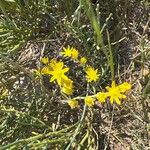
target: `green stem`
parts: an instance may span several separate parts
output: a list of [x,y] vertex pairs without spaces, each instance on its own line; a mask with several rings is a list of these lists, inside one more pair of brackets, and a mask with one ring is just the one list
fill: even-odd
[[[50,132],[46,134],[41,134],[31,137],[30,137],[26,139],[22,139],[9,144],[4,146],[0,147],[0,150],[5,150],[12,147],[17,145],[20,144],[25,144],[31,141],[34,141],[42,138],[46,138],[50,136],[59,135],[57,134],[61,135],[64,134],[62,135],[67,134],[65,132],[71,129],[77,125],[77,123],[71,126],[66,128],[59,131],[54,132]],[[55,142],[54,140],[51,140],[51,142],[52,144],[52,141]],[[58,138],[57,140],[59,140]]]
[[109,64],[111,71],[111,80],[114,81],[114,66],[113,55],[111,47],[110,38],[108,30],[106,30],[107,33],[108,45],[110,57],[109,58]]
[[100,25],[97,20],[96,18],[90,2],[89,0],[80,0],[81,4],[82,4],[89,19],[94,30],[97,37],[97,42],[98,46],[104,47],[103,46],[103,39],[102,34],[100,34],[101,29],[100,31]]
[[[95,15],[94,11],[91,5],[91,2],[88,0],[80,0],[82,5],[83,5],[84,8],[87,15],[94,30],[96,35],[96,40],[97,38],[96,42],[97,42],[98,49],[101,49],[105,55],[108,63],[111,69],[112,79],[113,81],[114,77],[114,71],[112,63],[113,60],[111,59],[113,58],[112,55],[109,59],[109,53],[108,55],[107,49],[104,44],[103,40],[103,36],[101,26]],[[109,18],[111,15],[110,13],[110,15]],[[111,53],[110,54],[111,56]]]
[[85,146],[83,144],[85,143],[89,136],[89,132],[88,130],[79,144],[78,150],[80,150]]
[[27,116],[36,121],[37,121],[44,126],[47,126],[48,127],[44,122],[37,118],[29,115],[24,112],[22,112],[18,111],[13,108],[11,108],[7,109],[6,107],[2,105],[1,107],[0,105],[0,112],[5,113],[15,113],[17,117],[18,115],[21,116]]
[[63,143],[69,140],[69,138],[67,137],[59,139],[47,140],[39,143],[33,144],[34,145],[30,148],[34,150],[37,149],[39,149],[40,147],[40,149],[44,147],[44,146],[48,144],[51,144],[60,143],[58,144]]
[[79,123],[75,131],[71,140],[69,144],[66,148],[65,150],[70,150],[70,148],[73,142],[74,142],[77,135],[82,125],[86,112],[87,107],[85,104],[84,107],[82,115]]

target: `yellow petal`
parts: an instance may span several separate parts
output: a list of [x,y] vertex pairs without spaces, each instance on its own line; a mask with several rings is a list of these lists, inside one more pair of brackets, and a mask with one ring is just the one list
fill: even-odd
[[115,100],[118,105],[122,104],[121,103],[119,99],[120,98],[116,98]]

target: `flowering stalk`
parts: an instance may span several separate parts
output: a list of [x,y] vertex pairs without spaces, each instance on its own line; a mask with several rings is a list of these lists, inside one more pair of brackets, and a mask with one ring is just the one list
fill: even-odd
[[111,77],[113,82],[114,78],[114,69],[113,58],[110,45],[110,40],[108,35],[107,33],[108,39],[109,53],[106,51],[108,50],[104,44],[103,39],[103,35],[101,31],[101,27],[99,21],[97,19],[93,9],[91,5],[91,2],[88,0],[80,0],[85,10],[85,13],[86,11],[88,17],[95,32],[97,41],[96,41],[97,43],[97,47],[98,45],[97,49],[101,49],[105,55],[107,59],[107,61],[110,67],[111,71]]

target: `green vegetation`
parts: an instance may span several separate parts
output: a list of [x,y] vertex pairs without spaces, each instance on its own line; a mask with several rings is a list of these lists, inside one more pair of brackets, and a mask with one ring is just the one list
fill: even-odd
[[129,149],[136,150],[148,150],[150,147],[150,86],[150,24],[150,4],[148,0],[91,0],[0,0],[0,150],[14,150],[19,149],[28,150],[47,150],[51,149],[58,150],[69,150],[73,149],[82,150],[125,150]]

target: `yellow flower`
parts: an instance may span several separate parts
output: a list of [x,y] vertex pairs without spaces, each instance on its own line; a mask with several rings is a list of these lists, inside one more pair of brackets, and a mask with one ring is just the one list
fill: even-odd
[[60,53],[63,55],[65,56],[63,57],[71,57],[72,53],[72,49],[69,45],[67,48],[63,48],[64,51]]
[[105,102],[107,97],[108,97],[108,93],[100,92],[99,91],[96,95],[96,97],[98,100],[98,101],[102,103]]
[[51,80],[50,78],[50,82],[53,82],[55,79],[59,85],[61,85],[63,78],[65,80],[69,78],[65,75],[66,71],[67,73],[69,69],[68,67],[64,68],[62,67],[64,67],[64,63],[62,62],[54,62],[50,64],[50,66],[52,69],[53,70],[49,70],[49,74],[52,75]]
[[87,61],[88,60],[84,57],[81,57],[80,62],[80,64],[85,64]]
[[77,50],[74,48],[72,48],[72,52],[71,57],[73,59],[77,59],[79,54],[78,50]]
[[68,78],[69,79],[63,80],[62,81],[62,82],[60,86],[61,86],[61,91],[64,93],[68,95],[72,95],[73,93],[73,81],[72,80]]
[[110,102],[113,104],[114,101],[118,104],[120,105],[121,104],[120,99],[123,99],[127,97],[125,95],[120,92],[122,92],[119,87],[118,85],[117,87],[114,80],[111,85],[111,87],[106,87],[107,91],[108,89],[108,94],[110,98]]
[[48,64],[49,62],[49,58],[47,57],[43,57],[42,59],[41,57],[41,62],[44,64]]
[[63,52],[60,53],[65,57],[69,57],[73,59],[77,59],[79,54],[78,50],[75,49],[75,48],[68,46],[67,48],[63,48]]
[[91,97],[87,96],[88,97],[85,97],[84,101],[86,105],[90,107],[94,105],[94,103],[95,99]]
[[71,99],[67,101],[68,105],[72,108],[71,109],[78,107],[79,107],[78,102],[77,100]]
[[64,93],[68,95],[72,95],[73,93],[73,89],[71,88],[66,87],[62,87],[61,91]]
[[73,81],[66,76],[65,73],[68,72],[69,68],[65,67],[67,68],[64,68],[64,63],[60,61],[55,60],[57,59],[52,59],[48,65],[42,68],[41,73],[44,74],[52,75],[51,79],[50,77],[50,82],[52,82],[56,80],[61,89],[62,92],[68,95],[72,95],[73,93]]
[[123,93],[127,91],[128,90],[130,90],[132,86],[131,85],[130,83],[124,82],[124,83],[119,85],[118,87],[121,93],[122,91]]
[[89,83],[90,82],[95,81],[99,79],[99,77],[98,70],[93,68],[90,66],[86,69],[86,77]]

